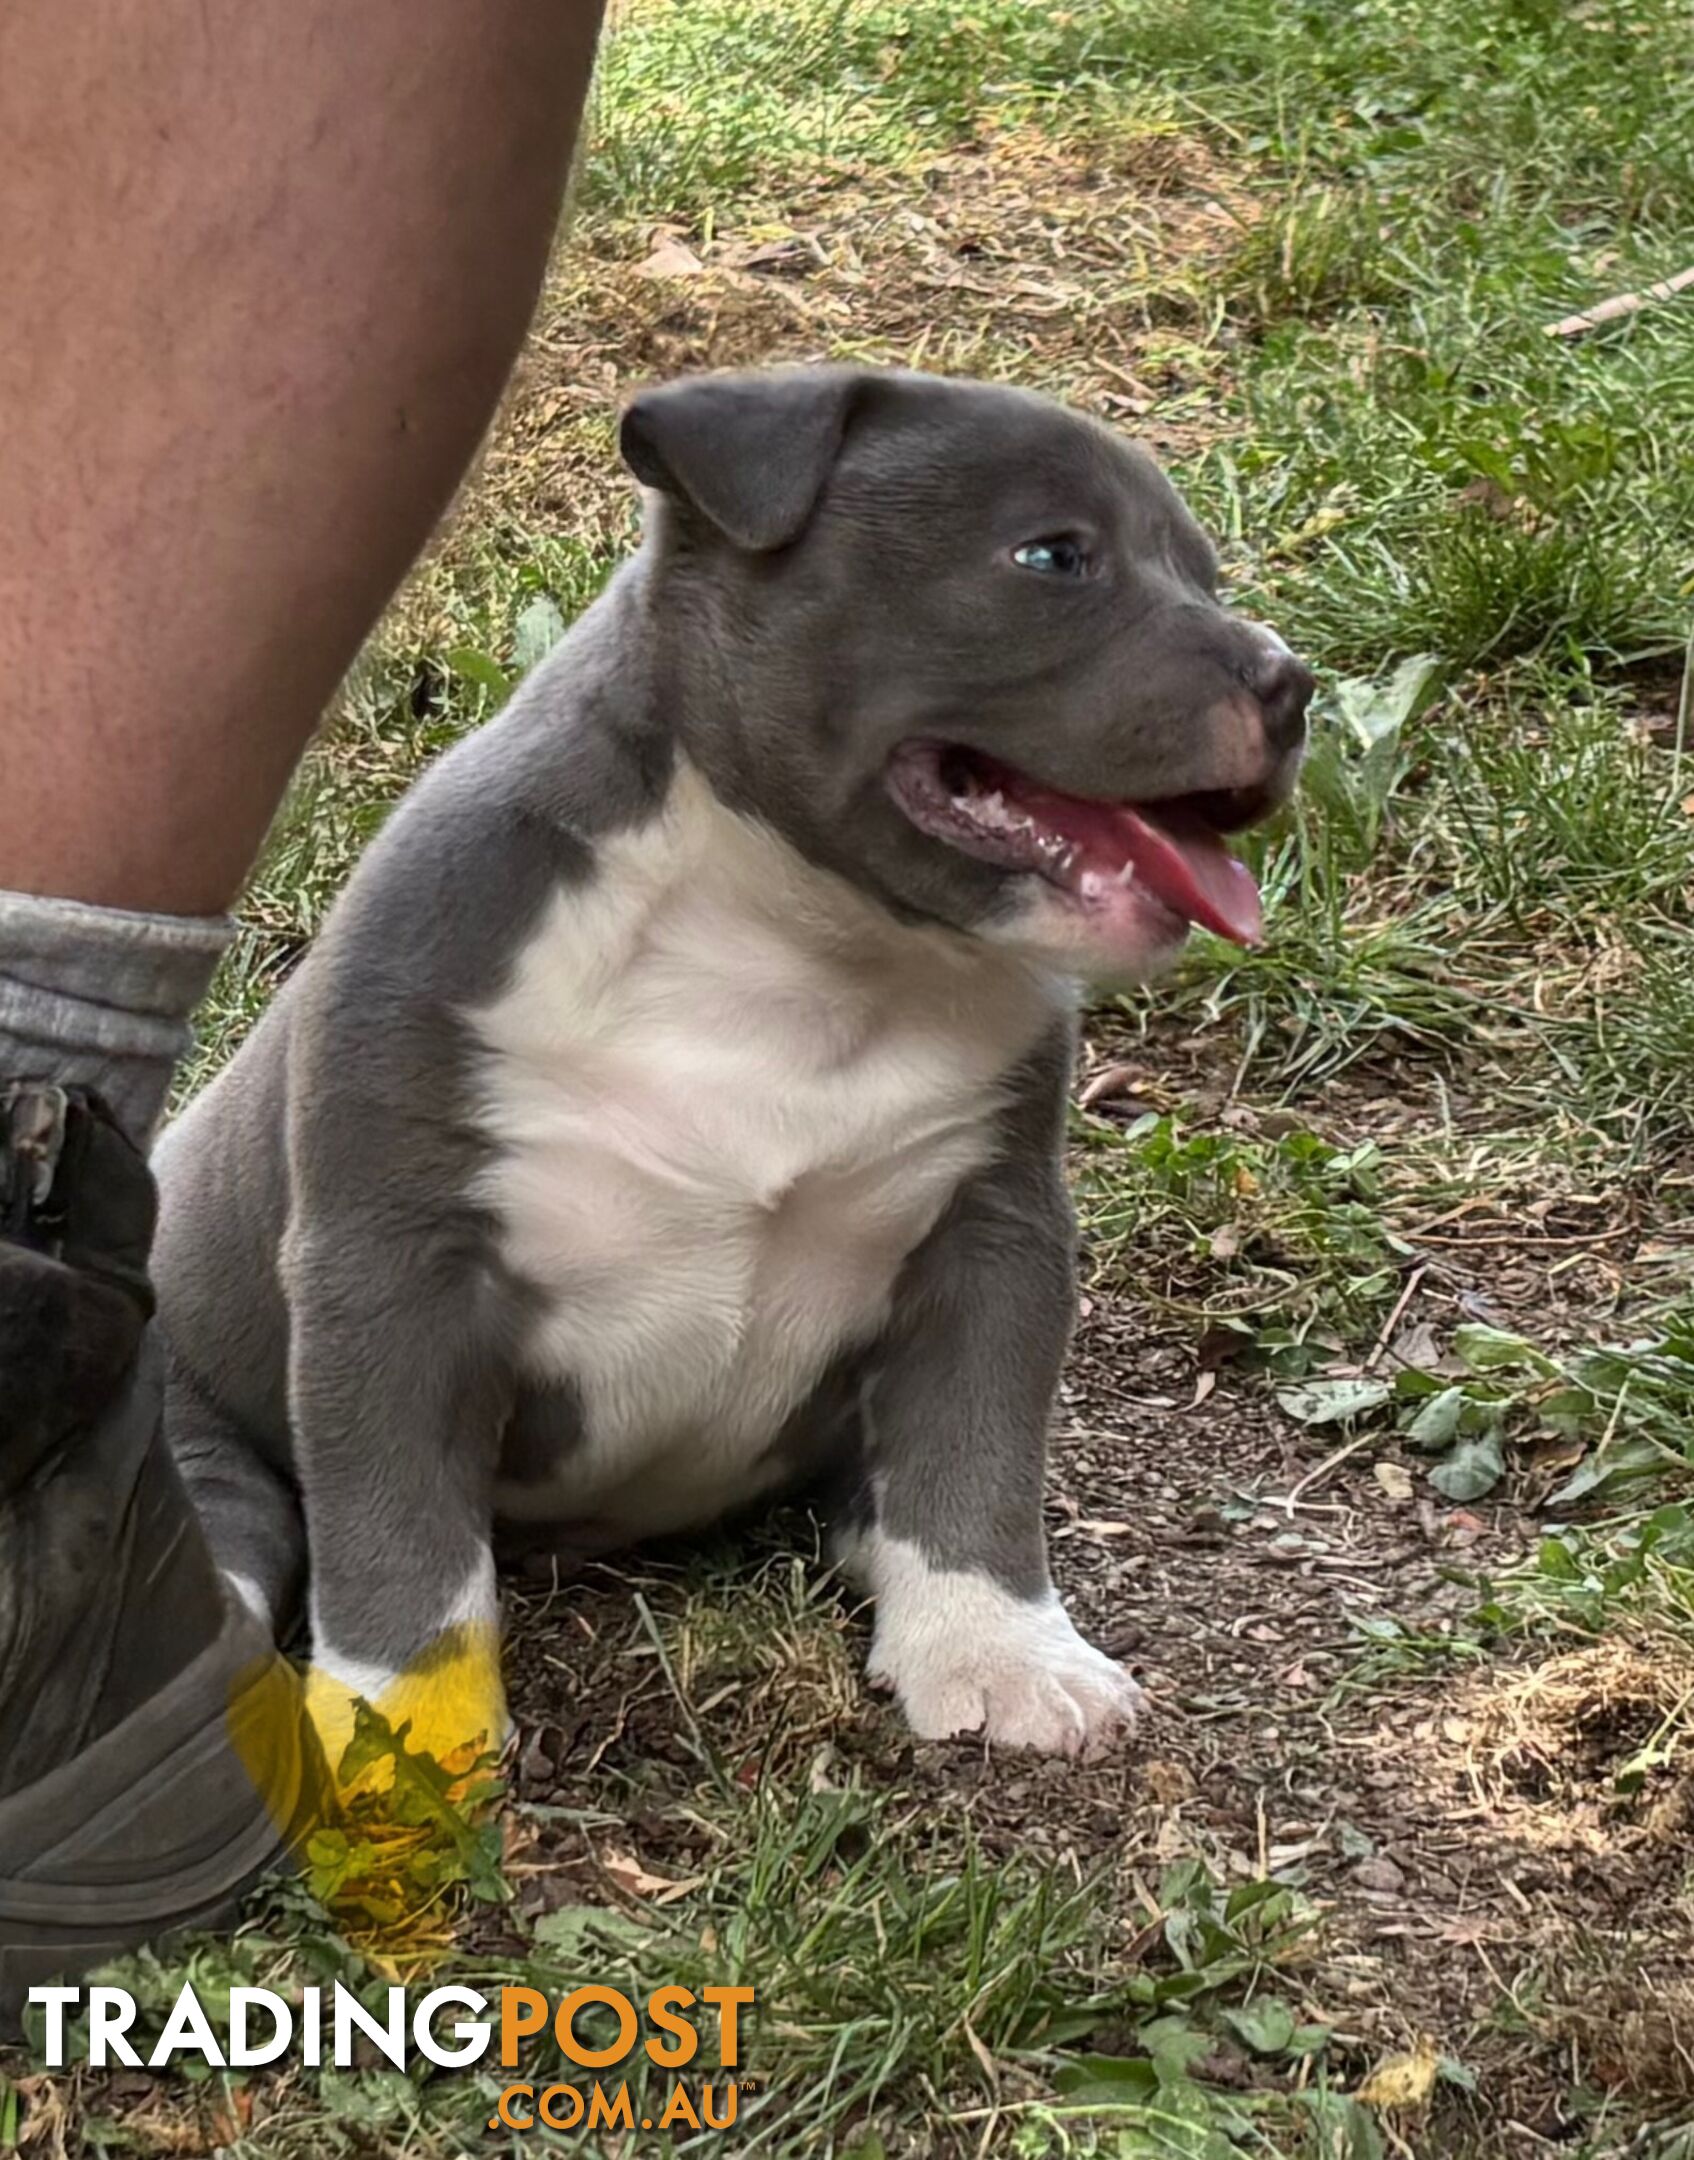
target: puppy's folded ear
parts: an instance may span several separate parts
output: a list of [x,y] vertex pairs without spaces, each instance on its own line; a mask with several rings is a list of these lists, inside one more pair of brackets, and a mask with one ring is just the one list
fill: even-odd
[[755,553],[781,548],[797,538],[812,513],[839,450],[851,408],[867,379],[864,371],[846,368],[797,369],[687,379],[637,395],[623,415],[619,440],[623,458],[638,479],[697,512],[736,546]]

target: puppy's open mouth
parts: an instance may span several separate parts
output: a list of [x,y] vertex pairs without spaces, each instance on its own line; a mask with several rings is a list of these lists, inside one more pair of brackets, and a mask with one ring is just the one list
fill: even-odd
[[1106,905],[1132,891],[1184,925],[1195,924],[1242,945],[1256,944],[1263,933],[1260,896],[1252,873],[1224,844],[1223,833],[1254,821],[1269,804],[1233,790],[1150,803],[1114,802],[1062,793],[981,752],[958,745],[913,740],[895,750],[886,772],[890,793],[909,820],[926,834],[998,867],[1041,877],[1084,909]]

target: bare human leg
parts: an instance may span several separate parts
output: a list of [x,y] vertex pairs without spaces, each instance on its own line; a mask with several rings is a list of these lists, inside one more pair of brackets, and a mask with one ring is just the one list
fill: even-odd
[[14,0],[0,12],[0,291],[0,1241],[0,2005],[29,1982],[220,1907],[276,1846],[303,1788],[297,1706],[259,1620],[221,1590],[162,1442],[158,1346],[144,1333],[152,1191],[139,1154],[224,932],[220,923],[327,698],[447,504],[487,423],[529,316],[557,220],[596,33],[599,0],[375,0],[351,9],[338,0]]
[[5,445],[0,461],[0,888],[192,916],[228,906],[323,705],[456,489],[517,353],[556,226],[597,27],[598,0],[365,0],[83,0],[12,0],[0,13],[0,137],[8,146],[0,201],[0,399]]

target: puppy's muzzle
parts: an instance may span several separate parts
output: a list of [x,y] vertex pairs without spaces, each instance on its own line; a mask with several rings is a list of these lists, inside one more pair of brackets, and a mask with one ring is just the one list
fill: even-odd
[[1267,634],[1266,642],[1242,673],[1247,689],[1259,708],[1266,750],[1272,762],[1280,762],[1301,750],[1306,737],[1306,715],[1316,685],[1312,674],[1274,634]]
[[1221,726],[1220,787],[1196,792],[1192,799],[1202,815],[1222,832],[1238,831],[1261,820],[1290,797],[1297,779],[1307,735],[1306,716],[1315,688],[1314,676],[1274,632],[1254,625],[1252,647],[1233,662],[1230,671],[1242,688],[1229,694],[1214,711]]

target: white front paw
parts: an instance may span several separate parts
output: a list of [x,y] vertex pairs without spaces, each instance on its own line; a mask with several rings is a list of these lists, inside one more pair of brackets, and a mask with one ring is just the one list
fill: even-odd
[[918,1585],[902,1585],[903,1594],[881,1600],[869,1667],[870,1678],[893,1685],[912,1731],[925,1740],[978,1732],[994,1744],[1070,1756],[1096,1756],[1130,1733],[1146,1706],[1144,1694],[1123,1668],[1079,1636],[1055,1594],[1036,1602],[1018,1599],[981,1574],[926,1569],[922,1596],[911,1595]]

